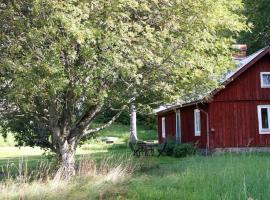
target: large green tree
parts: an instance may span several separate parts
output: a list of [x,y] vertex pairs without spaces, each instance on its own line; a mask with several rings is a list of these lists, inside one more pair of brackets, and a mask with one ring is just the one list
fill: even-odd
[[270,1],[268,0],[244,0],[244,15],[245,15],[247,19],[247,23],[249,26],[249,31],[243,31],[240,38],[239,37],[239,42],[247,44],[249,53],[253,53],[259,49],[264,47],[270,44],[270,17],[269,13],[270,9]]
[[[75,153],[79,141],[112,123],[122,111],[131,104],[153,106],[165,101],[180,101],[185,94],[196,96],[198,91],[207,91],[210,87],[215,86],[223,73],[232,65],[229,47],[234,42],[233,37],[245,27],[242,16],[237,14],[243,8],[240,0],[185,0],[74,0],[65,1],[51,0],[2,0],[0,6],[1,11],[0,20],[1,25],[0,52],[0,81],[2,102],[10,112],[4,112],[5,126],[15,132],[15,137],[20,145],[39,146],[50,149],[58,155],[65,177],[74,174]],[[102,112],[104,107],[110,107],[117,104],[118,113],[104,126],[96,128],[91,128],[92,121]]]

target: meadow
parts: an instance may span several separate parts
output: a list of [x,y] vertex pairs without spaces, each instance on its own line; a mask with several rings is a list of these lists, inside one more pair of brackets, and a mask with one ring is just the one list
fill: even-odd
[[[270,153],[229,153],[217,155],[205,156],[197,155],[184,158],[176,158],[165,156],[161,156],[134,158],[131,153],[126,144],[128,138],[129,130],[127,126],[116,124],[102,133],[96,138],[90,140],[79,148],[77,157],[78,163],[78,175],[69,182],[56,182],[51,177],[45,180],[35,179],[31,181],[27,179],[24,173],[17,174],[16,179],[3,180],[0,184],[0,199],[63,199],[67,200],[100,199],[166,199],[203,199],[207,200],[226,199],[270,199]],[[24,147],[20,149],[13,147],[13,139],[9,137],[9,144],[1,139],[0,156],[0,165],[3,169],[7,164],[15,166],[18,170],[25,167],[24,163],[28,163],[29,171],[38,165],[40,161],[47,163],[54,162],[47,159],[47,157],[42,155],[42,150],[37,148]],[[139,128],[139,138],[150,139],[155,139],[155,131]],[[118,136],[119,140],[114,144],[106,144],[99,139],[105,135],[110,136]]]

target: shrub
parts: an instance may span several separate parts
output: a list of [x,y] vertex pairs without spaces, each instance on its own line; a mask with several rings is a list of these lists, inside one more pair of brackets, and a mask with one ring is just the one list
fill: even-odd
[[195,145],[190,143],[186,143],[182,144],[178,144],[174,146],[173,153],[174,157],[184,157],[190,155],[194,155],[197,151],[197,149]]
[[168,137],[167,142],[166,149],[165,147],[164,153],[169,156],[172,156],[174,151],[174,146],[175,148],[176,143],[175,139],[171,137]]

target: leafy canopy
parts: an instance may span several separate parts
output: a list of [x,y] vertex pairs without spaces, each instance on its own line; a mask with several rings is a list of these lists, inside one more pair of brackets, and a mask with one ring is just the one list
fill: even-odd
[[181,101],[185,100],[185,96],[194,97],[216,85],[229,66],[233,66],[229,48],[234,41],[234,37],[245,28],[243,16],[238,14],[242,8],[242,4],[240,0],[173,0],[86,0],[82,1],[76,0],[63,1],[51,0],[21,0],[17,1],[4,1],[1,5],[0,65],[0,78],[3,95],[3,101],[13,107],[12,112],[5,116],[8,127],[17,132],[16,137],[20,144],[37,145],[57,151],[59,144],[65,140],[78,140],[95,131],[89,131],[91,123],[95,119],[105,106],[110,108],[115,102],[120,110],[133,101],[141,106],[157,105],[163,102]]
[[249,27],[249,31],[243,31],[238,39],[241,43],[249,44],[248,45],[248,50],[251,54],[259,49],[269,45],[270,39],[270,24],[269,26],[270,18],[269,12],[270,8],[270,5],[268,0],[244,0],[244,10],[243,14],[245,15],[247,19],[247,23]]

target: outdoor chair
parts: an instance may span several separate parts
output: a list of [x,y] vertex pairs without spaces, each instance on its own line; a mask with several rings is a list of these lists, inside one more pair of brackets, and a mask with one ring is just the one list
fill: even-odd
[[137,144],[136,146],[136,143],[129,142],[129,146],[132,152],[133,152],[133,156],[138,156],[139,158],[140,154],[140,150],[138,146]]
[[162,143],[160,148],[156,149],[158,150],[158,158],[162,153],[163,155],[163,153],[165,150],[167,145],[167,141],[166,141]]

